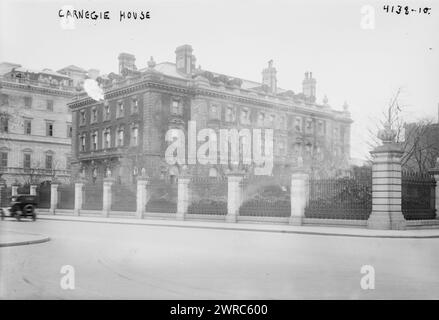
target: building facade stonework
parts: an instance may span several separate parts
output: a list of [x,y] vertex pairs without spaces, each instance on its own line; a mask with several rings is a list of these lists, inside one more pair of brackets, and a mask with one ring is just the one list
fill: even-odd
[[0,173],[8,184],[18,183],[27,184],[33,183],[37,184],[56,179],[66,182],[70,180],[71,136],[72,131],[71,114],[66,104],[74,97],[74,90],[72,81],[68,76],[49,70],[30,70],[15,64],[1,63],[3,72],[0,79],[0,111],[1,117],[0,140]]
[[[352,122],[346,103],[341,111],[333,110],[326,99],[323,104],[316,103],[316,81],[311,72],[305,74],[302,91],[298,93],[277,87],[276,71],[271,60],[262,73],[262,82],[255,82],[212,72],[195,67],[195,57],[189,44],[176,48],[176,63],[165,62],[157,64],[151,57],[146,68],[137,69],[134,55],[124,54],[119,55],[119,74],[96,78],[104,91],[104,101],[95,101],[84,92],[68,105],[72,112],[72,173],[75,178],[81,176],[96,182],[109,175],[122,183],[133,184],[141,173],[160,179],[174,179],[182,170],[181,166],[168,164],[164,157],[169,142],[165,141],[166,132],[172,128],[179,128],[187,133],[189,120],[195,120],[198,131],[204,128],[218,129],[269,128],[274,129],[274,175],[290,174],[298,166],[304,165],[317,176],[334,175],[348,168],[350,152],[350,126]],[[189,167],[189,173],[205,176],[216,176],[225,174],[230,168],[226,165],[194,165]],[[251,175],[254,167],[248,166],[241,168]]]

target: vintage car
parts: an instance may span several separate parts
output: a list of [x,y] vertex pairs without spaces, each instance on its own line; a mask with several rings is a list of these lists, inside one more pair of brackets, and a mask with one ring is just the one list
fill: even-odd
[[35,207],[38,205],[37,196],[33,195],[25,194],[19,194],[11,197],[11,200],[8,207],[4,208],[0,208],[1,219],[3,220],[6,217],[11,217],[15,218],[19,220],[23,217],[29,217],[33,219],[31,220],[36,220],[36,216]]

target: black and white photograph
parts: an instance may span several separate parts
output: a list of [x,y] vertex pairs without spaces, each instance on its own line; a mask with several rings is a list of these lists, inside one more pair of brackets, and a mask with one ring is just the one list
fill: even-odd
[[[431,0],[253,0],[65,0],[0,0],[0,300],[168,300],[158,319],[193,319],[250,316],[275,318],[268,300],[439,300],[439,2]],[[209,308],[196,301],[211,301]]]

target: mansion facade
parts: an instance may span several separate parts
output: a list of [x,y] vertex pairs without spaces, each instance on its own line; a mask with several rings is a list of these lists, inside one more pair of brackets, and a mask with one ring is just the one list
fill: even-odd
[[[166,62],[156,63],[151,56],[146,68],[137,68],[134,55],[125,53],[119,54],[119,73],[95,78],[104,91],[104,99],[98,102],[83,92],[68,104],[72,114],[72,173],[75,178],[80,176],[95,182],[112,175],[119,183],[131,184],[142,174],[159,179],[175,179],[183,169],[178,165],[169,165],[165,160],[165,151],[169,144],[165,138],[168,129],[177,128],[187,132],[189,120],[195,120],[198,131],[204,128],[218,129],[269,128],[274,129],[274,162],[273,175],[288,175],[299,165],[305,165],[316,175],[334,175],[348,168],[350,153],[350,126],[352,122],[346,103],[341,111],[332,109],[325,98],[322,104],[316,103],[316,80],[310,72],[305,73],[302,90],[298,93],[277,87],[276,70],[271,60],[262,72],[262,82],[255,82],[208,71],[195,66],[197,62],[190,45],[177,47],[175,63]],[[205,176],[222,176],[231,168],[219,163],[215,165],[190,165],[187,169],[191,174]],[[254,168],[247,165],[243,170],[251,174]]]
[[2,62],[0,67],[0,174],[9,186],[14,183],[23,185],[44,183],[55,179],[65,182],[69,181],[71,176],[70,167],[71,143],[72,128],[71,117],[67,104],[74,96],[76,91],[71,78],[63,74],[48,69],[40,70],[32,70],[17,64]]

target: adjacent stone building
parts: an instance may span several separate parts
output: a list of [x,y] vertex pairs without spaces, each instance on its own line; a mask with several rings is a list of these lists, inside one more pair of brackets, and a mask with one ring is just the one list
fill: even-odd
[[[72,144],[72,168],[74,177],[81,175],[95,182],[109,175],[124,183],[134,183],[141,173],[161,179],[174,179],[183,169],[178,165],[170,166],[163,157],[168,144],[164,138],[169,128],[180,128],[187,132],[189,120],[196,120],[197,130],[204,128],[251,128],[274,128],[274,175],[290,174],[297,165],[306,164],[315,175],[333,175],[347,169],[350,152],[350,126],[352,122],[346,103],[341,111],[332,109],[325,98],[322,104],[316,103],[316,80],[311,72],[306,72],[301,92],[297,93],[277,87],[276,70],[271,60],[262,72],[262,82],[250,81],[197,68],[191,45],[182,45],[175,50],[175,63],[165,62],[156,64],[152,57],[145,68],[137,68],[133,54],[123,53],[119,55],[119,73],[96,78],[104,90],[104,101],[95,101],[84,93],[69,104],[72,114],[73,131]],[[192,174],[215,176],[222,175],[230,168],[225,165],[190,165],[188,169]],[[242,169],[251,174],[254,168],[247,166]]]
[[75,93],[73,81],[70,77],[48,69],[40,70],[32,70],[13,63],[0,63],[0,173],[9,185],[13,183],[27,184],[32,183],[42,183],[56,178],[65,182],[70,180],[71,137],[72,131],[71,114],[67,105]]

